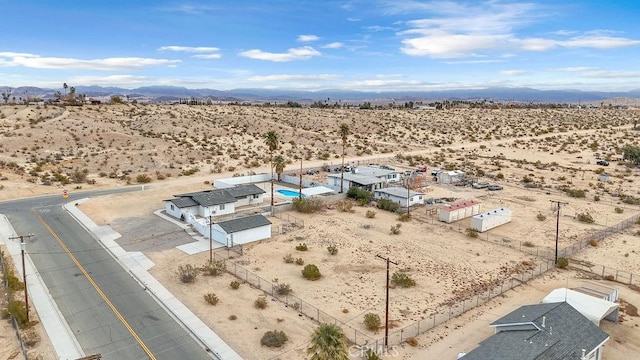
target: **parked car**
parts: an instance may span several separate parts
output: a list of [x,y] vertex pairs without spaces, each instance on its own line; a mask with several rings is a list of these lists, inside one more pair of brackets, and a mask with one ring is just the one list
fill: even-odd
[[427,172],[427,167],[421,167],[417,169],[416,168],[416,172]]
[[435,175],[434,176],[438,174],[440,171],[441,173],[441,169],[437,168],[433,168],[431,171],[431,175]]
[[395,171],[395,169],[389,166],[385,165],[381,165],[380,168],[383,169],[394,171]]
[[604,166],[608,166],[609,164],[609,162],[604,160],[599,160],[595,163],[598,165]]
[[472,187],[476,189],[482,189],[487,188],[490,184],[487,182],[474,182],[473,184],[472,182]]
[[487,188],[488,190],[493,191],[501,190],[504,188],[500,185],[495,185],[495,184],[493,185],[489,185]]

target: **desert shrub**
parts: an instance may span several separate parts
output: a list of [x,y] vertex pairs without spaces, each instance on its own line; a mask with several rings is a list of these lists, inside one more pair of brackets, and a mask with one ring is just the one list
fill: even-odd
[[302,274],[305,279],[314,281],[319,279],[321,276],[321,274],[317,266],[313,264],[309,264],[305,266],[306,267],[302,270]]
[[323,208],[324,204],[320,198],[314,197],[306,197],[301,199],[299,198],[294,198],[292,201],[293,206],[298,212],[305,213],[314,213],[319,211]]
[[285,333],[282,331],[273,330],[275,331],[267,331],[261,339],[261,345],[269,347],[279,347],[283,346],[288,339]]
[[347,197],[352,198],[358,201],[359,204],[365,204],[370,202],[372,198],[372,194],[368,191],[357,187],[351,187],[347,192]]
[[11,269],[7,269],[6,277],[7,275],[8,288],[12,291],[19,291],[24,290],[24,284],[14,273]]
[[264,309],[267,307],[268,303],[268,302],[265,296],[259,296],[254,302],[254,307],[255,307],[259,309]]
[[405,341],[407,344],[413,347],[419,346],[418,345],[418,340],[414,337],[410,337],[405,340]]
[[287,263],[293,263],[294,261],[294,259],[291,253],[288,254],[283,257],[284,262]]
[[388,199],[379,199],[377,202],[376,206],[381,209],[392,212],[397,212],[399,208],[399,204]]
[[25,306],[22,302],[15,300],[11,300],[8,305],[7,312],[12,315],[17,322],[20,327],[27,325],[28,321],[27,320],[27,314]]
[[304,260],[301,258],[296,258],[295,260],[295,264],[298,265],[304,265]]
[[237,319],[237,316],[232,314],[232,315],[229,316],[229,320],[233,320],[232,321]]
[[292,291],[290,284],[286,283],[280,283],[276,285],[275,285],[274,289],[277,294],[280,295],[287,295],[291,293]]
[[396,272],[392,275],[391,280],[392,284],[404,288],[412,287],[416,285],[416,282],[409,275],[404,272]]
[[613,275],[606,275],[605,277],[604,275],[604,280],[613,281],[615,280],[615,276]]
[[408,213],[403,213],[399,215],[397,219],[399,221],[406,222],[410,221],[411,217],[412,216]]
[[567,268],[569,264],[569,260],[565,257],[559,257],[557,260],[557,267],[563,269]]
[[230,282],[230,287],[235,290],[237,290],[240,286],[240,282],[239,282],[235,280]]
[[213,293],[208,293],[204,295],[204,298],[206,302],[212,305],[216,305],[217,304],[219,300],[217,296]]
[[621,201],[624,203],[632,205],[640,205],[640,198],[637,198],[632,196],[622,195],[621,197]]
[[206,262],[200,269],[204,275],[211,276],[219,276],[223,274],[225,272],[226,268],[226,264],[224,261],[220,260],[221,261]]
[[372,210],[367,210],[366,214],[364,215],[368,218],[374,218],[376,214],[376,212]]
[[465,230],[465,234],[469,237],[473,238],[477,238],[479,235],[477,230],[472,228],[466,228]]
[[336,255],[338,252],[338,247],[332,244],[327,247],[328,252],[332,255]]
[[308,249],[308,245],[307,247],[306,243],[301,243],[294,248],[298,251],[307,251]]
[[[41,340],[41,338],[39,334],[35,329],[31,328],[26,330],[25,330],[23,334],[23,340],[25,345],[30,348],[33,347],[38,344]],[[27,358],[31,359],[31,356]]]
[[374,313],[368,313],[364,315],[364,320],[363,322],[365,326],[368,330],[375,331],[380,327],[381,323],[380,316]]
[[294,310],[298,311],[301,307],[301,303],[299,302],[294,302],[291,306]]
[[584,212],[586,213],[581,213],[577,214],[577,217],[578,221],[585,223],[589,223],[590,224],[595,222],[595,221],[590,213]]
[[597,247],[598,245],[598,244],[597,240],[593,239],[589,242],[592,247]]
[[522,243],[523,246],[528,247],[535,247],[535,244],[534,246],[533,242],[527,240]]
[[180,265],[178,268],[177,273],[180,280],[184,283],[193,283],[195,280],[197,276],[197,268],[190,264],[186,264],[188,265]]
[[400,234],[401,231],[400,230],[402,224],[398,223],[396,224],[391,226],[390,230],[390,234],[394,234],[395,235]]
[[536,219],[540,221],[542,221],[546,220],[546,216],[541,213],[539,213],[536,215]]
[[624,212],[624,209],[619,207],[617,207],[613,210],[617,213],[620,214]]
[[495,178],[498,179],[504,179],[504,175],[501,173],[497,173],[499,174],[496,174]]
[[373,349],[370,348],[366,350],[364,354],[366,360],[378,360],[382,359],[380,357]]
[[336,203],[337,209],[341,212],[354,212],[353,208],[352,210],[353,204],[351,201],[348,200],[341,200]]
[[136,181],[139,183],[150,183],[152,180],[150,176],[146,174],[141,174],[136,177]]
[[600,201],[600,196],[598,195],[594,195],[593,201],[594,200],[596,202]]
[[585,190],[579,189],[567,189],[566,192],[568,196],[575,198],[584,198],[586,197],[586,193]]

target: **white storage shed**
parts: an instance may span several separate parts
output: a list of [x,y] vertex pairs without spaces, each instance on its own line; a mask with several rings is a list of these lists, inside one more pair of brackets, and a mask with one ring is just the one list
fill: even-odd
[[500,208],[489,211],[481,213],[474,216],[472,218],[470,227],[475,230],[479,232],[483,232],[504,224],[511,222],[512,218],[512,213],[510,209],[506,208]]
[[271,237],[271,222],[262,215],[258,214],[220,222],[213,225],[212,230],[213,240],[230,247],[237,245],[245,244],[260,240],[266,239]]
[[565,288],[558,288],[550,292],[542,301],[542,303],[547,303],[566,302],[596,325],[600,326],[600,322],[604,319],[614,322],[617,322],[619,317],[619,304],[569,289]]
[[450,205],[446,206],[440,209],[439,220],[447,223],[451,223],[455,221],[470,217],[479,214],[480,210],[480,203],[472,200],[460,202]]

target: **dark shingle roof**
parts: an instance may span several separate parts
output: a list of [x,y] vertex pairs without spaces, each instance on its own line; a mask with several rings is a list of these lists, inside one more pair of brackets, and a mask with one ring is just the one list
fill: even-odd
[[240,218],[224,221],[217,223],[228,234],[259,227],[272,224],[265,216],[258,214]]
[[[524,306],[503,317],[491,324],[496,327],[497,333],[480,343],[478,347],[464,356],[462,360],[500,360],[507,359],[530,360],[550,360],[581,359],[583,348],[588,353],[607,340],[609,336],[597,326],[566,302]],[[528,330],[524,330],[516,324],[531,324]]]
[[166,201],[170,201],[171,202],[179,208],[184,208],[189,207],[196,206],[199,204],[190,197],[182,197],[180,198],[176,198],[168,200],[164,200]]
[[259,187],[253,184],[246,185],[239,185],[229,188],[224,189],[229,192],[233,196],[236,198],[240,198],[245,197],[250,195],[261,194],[265,193],[265,191]]
[[229,192],[224,189],[220,189],[193,195],[191,197],[202,206],[210,206],[222,204],[232,203],[236,201],[235,197],[232,196]]

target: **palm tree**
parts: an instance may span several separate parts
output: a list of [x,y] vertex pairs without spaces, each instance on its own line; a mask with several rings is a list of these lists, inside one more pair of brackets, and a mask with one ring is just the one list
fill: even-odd
[[286,165],[286,161],[284,157],[281,155],[276,155],[273,160],[273,165],[275,169],[277,176],[277,180],[281,182],[281,176]]
[[347,360],[349,359],[345,337],[342,329],[337,325],[330,323],[323,323],[316,328],[312,336],[311,345],[307,350],[308,353],[313,354],[310,360]]
[[67,83],[65,83],[67,82],[63,83],[63,87],[65,91],[65,97],[67,92],[68,87]]
[[271,204],[272,212],[273,214],[274,198],[274,190],[273,167],[273,154],[278,148],[279,143],[278,140],[278,136],[276,132],[270,129],[264,136],[265,140],[264,141],[268,148],[270,156],[271,178]]
[[345,149],[348,136],[350,132],[348,125],[344,123],[340,124],[339,132],[342,139],[342,161],[340,189],[340,193],[343,193],[343,185],[344,171],[344,167]]

